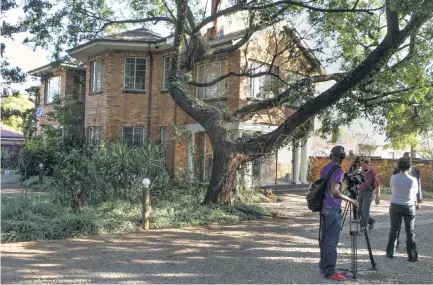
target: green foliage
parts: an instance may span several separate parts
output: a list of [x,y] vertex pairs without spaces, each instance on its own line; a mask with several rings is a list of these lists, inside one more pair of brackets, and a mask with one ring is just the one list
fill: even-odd
[[28,95],[22,95],[20,94],[16,96],[8,96],[2,99],[1,110],[2,123],[13,128],[15,131],[19,131],[24,119],[21,118],[21,114],[26,111],[34,107],[34,103],[30,99]]
[[55,166],[53,178],[53,191],[57,193],[58,197],[62,203],[71,205],[84,204],[96,204],[113,199],[124,199],[130,201],[139,201],[142,195],[141,180],[145,177],[149,178],[152,182],[153,201],[155,202],[166,197],[165,187],[169,185],[169,177],[165,167],[165,159],[154,144],[149,144],[145,147],[132,147],[121,141],[103,144],[99,149],[81,148],[62,153],[59,158],[60,163]]
[[[80,213],[74,213],[72,209],[54,201],[48,195],[38,196],[18,196],[3,196],[1,202],[1,242],[13,242],[37,240],[59,239],[71,237],[88,236],[98,234],[119,234],[139,231],[141,219],[141,208],[140,203],[115,200],[108,201],[95,206],[91,205],[83,207]],[[192,196],[178,195],[177,201],[152,204],[150,225],[150,229],[156,229],[206,225],[212,223],[222,224],[227,223],[236,223],[243,220],[260,219],[266,212],[262,207],[245,205],[235,206],[204,206],[199,204],[193,199],[188,199]],[[169,189],[172,194],[176,194],[176,189]]]
[[21,152],[18,159],[19,167],[19,172],[23,180],[24,180],[31,176],[38,175],[39,171],[39,164],[43,162],[45,171],[49,175],[51,175],[54,169],[59,162],[61,158],[61,154],[63,150],[63,147],[61,139],[54,137],[46,137],[46,140],[35,140],[27,141],[25,147]]

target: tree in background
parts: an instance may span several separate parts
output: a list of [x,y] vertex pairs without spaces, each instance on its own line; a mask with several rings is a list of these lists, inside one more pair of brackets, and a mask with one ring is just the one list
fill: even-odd
[[[26,41],[45,48],[54,45],[56,58],[64,55],[64,49],[109,33],[113,29],[122,29],[133,24],[148,26],[160,22],[165,23],[174,33],[173,49],[171,53],[168,92],[178,106],[201,125],[209,136],[213,149],[213,165],[211,178],[204,203],[230,203],[230,195],[233,189],[238,168],[245,163],[263,157],[296,137],[301,137],[307,132],[309,125],[315,116],[319,116],[323,122],[321,132],[334,133],[340,125],[349,123],[359,117],[368,118],[385,126],[387,115],[401,106],[425,102],[431,89],[431,77],[433,33],[433,2],[429,0],[363,0],[297,1],[287,0],[273,1],[269,0],[229,1],[229,6],[222,5],[220,0],[213,1],[183,0],[131,0],[123,2],[111,1],[68,0],[64,1],[36,0],[25,3],[26,18],[22,24],[34,35]],[[269,69],[258,74],[247,68],[239,72],[231,71],[207,83],[194,81],[187,75],[196,62],[224,54],[229,54],[248,45],[257,33],[274,26],[282,20],[294,23],[299,19],[305,19],[303,24],[307,27],[299,32],[298,38],[316,42],[314,51],[322,62],[332,63],[338,72],[311,76],[295,71],[296,76],[274,74],[272,61]],[[213,85],[230,76],[255,77],[269,74],[284,83],[285,88],[272,97],[243,106],[236,110],[229,110],[218,105],[206,104],[188,91],[190,86],[203,87]],[[296,101],[297,109],[280,126],[270,133],[233,139],[226,125],[276,107],[293,106]],[[199,30],[222,16],[229,16],[242,12],[248,25],[240,40],[231,46],[210,47]],[[311,85],[335,79],[334,85],[317,96],[311,96]],[[205,14],[206,5],[211,5],[211,15]],[[273,50],[270,55],[278,54],[279,50]]]

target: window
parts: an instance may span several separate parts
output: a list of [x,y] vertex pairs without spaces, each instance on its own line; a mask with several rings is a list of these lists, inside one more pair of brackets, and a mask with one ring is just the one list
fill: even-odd
[[145,89],[146,62],[146,58],[130,57],[126,57],[125,60],[124,83],[124,90],[133,90],[144,91]]
[[[277,82],[276,77],[272,75],[268,74],[257,77],[249,78],[248,93],[249,98],[261,99],[265,99],[274,97],[274,94]],[[254,61],[253,62],[250,73],[253,74],[257,74],[263,72],[268,72],[270,65]],[[273,66],[270,71],[274,74],[278,74],[278,67]]]
[[88,137],[87,135],[89,145],[95,146],[99,146],[101,142],[102,136],[102,130],[101,126],[90,126],[92,127],[88,127]]
[[103,89],[103,81],[104,65],[104,61],[99,59],[98,60],[90,62],[90,90],[91,92],[95,92],[102,91]]
[[[198,81],[203,83],[210,82],[214,80],[223,74],[224,66],[223,62],[218,62],[214,63],[208,64],[198,66]],[[197,88],[197,97],[201,99],[212,98],[225,97],[227,96],[226,91],[226,79],[224,79],[211,86],[205,87],[201,87]]]
[[168,84],[169,71],[170,65],[170,58],[171,57],[167,56],[163,58],[164,65],[163,72],[164,72],[163,77],[163,90],[167,90]]
[[80,73],[82,74],[77,74],[73,76],[73,85],[72,96],[74,100],[83,100],[84,94],[84,84],[85,78],[84,74]]
[[48,104],[52,103],[53,102],[55,97],[58,96],[60,97],[60,91],[61,77],[59,76],[51,78],[50,79],[46,81],[45,88],[45,103]]
[[167,153],[168,147],[168,128],[166,127],[161,127],[161,152],[165,155]]
[[142,127],[123,127],[122,132],[122,137],[128,144],[129,145],[143,145],[144,143],[144,128]]

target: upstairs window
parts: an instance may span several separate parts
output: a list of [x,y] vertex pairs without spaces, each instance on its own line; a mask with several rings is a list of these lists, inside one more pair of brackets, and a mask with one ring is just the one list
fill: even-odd
[[167,90],[168,86],[169,69],[170,67],[170,56],[167,56],[163,58],[163,65],[164,63],[163,72],[163,90]]
[[142,127],[123,127],[122,132],[122,137],[130,146],[135,145],[143,145],[144,143],[144,128]]
[[[277,77],[271,74],[268,74],[257,77],[249,78],[248,91],[248,97],[256,99],[266,99],[274,97],[274,93],[276,92],[277,82]],[[256,74],[269,71],[273,74],[278,75],[278,67],[274,66],[273,65],[270,69],[270,65],[250,60],[252,62],[250,74]]]
[[55,77],[53,77],[47,80],[45,86],[45,103],[48,104],[52,103],[53,102],[55,97],[58,96],[60,97],[61,83],[61,77],[59,76]]
[[73,76],[73,77],[72,96],[74,100],[79,100],[79,101],[83,100],[84,94],[84,86],[85,78],[84,74],[80,73]]
[[141,91],[145,91],[146,64],[146,58],[138,57],[126,57],[125,60],[124,83],[124,89],[127,90]]
[[102,137],[102,127],[100,126],[89,126],[87,130],[87,137],[89,145],[95,146],[97,147],[100,145]]
[[[205,64],[197,67],[198,78],[198,82],[203,83],[210,82],[223,75],[224,71],[224,62],[217,62],[215,63]],[[197,97],[201,99],[216,98],[223,97],[227,97],[226,88],[226,79],[225,79],[218,82],[211,86],[205,87],[197,87]]]
[[93,61],[90,62],[90,92],[94,92],[103,91],[103,83],[104,65],[104,61],[100,59]]

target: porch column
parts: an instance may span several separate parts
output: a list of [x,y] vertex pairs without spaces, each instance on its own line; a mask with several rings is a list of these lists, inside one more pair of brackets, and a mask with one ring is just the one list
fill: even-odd
[[308,151],[309,147],[308,144],[309,142],[308,137],[306,137],[302,139],[301,148],[301,154],[300,173],[300,180],[302,184],[308,184],[307,178],[308,166]]
[[194,163],[195,145],[195,132],[191,132],[188,137],[188,168],[191,179],[192,178],[194,177]]
[[296,140],[293,141],[292,160],[292,184],[300,184],[299,177],[299,150],[298,141]]

